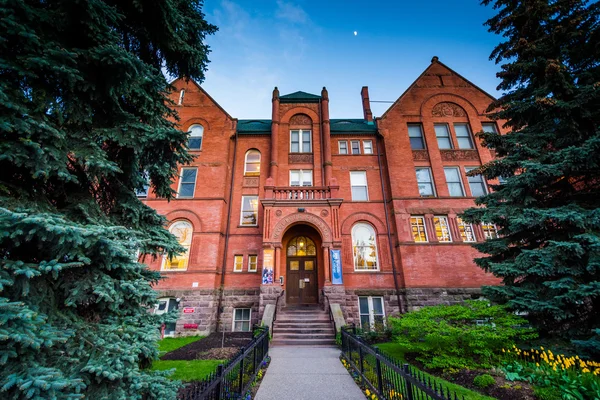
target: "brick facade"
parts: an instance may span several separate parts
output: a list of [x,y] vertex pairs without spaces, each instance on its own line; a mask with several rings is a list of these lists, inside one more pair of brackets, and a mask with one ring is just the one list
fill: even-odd
[[[177,90],[172,94],[179,114],[179,125],[184,131],[197,124],[204,128],[201,149],[190,151],[197,159],[188,167],[197,168],[193,195],[168,202],[155,197],[151,190],[143,200],[172,222],[186,221],[192,225],[187,267],[162,272],[165,278],[155,287],[163,297],[180,298],[179,307],[191,307],[194,311],[182,315],[176,329],[177,333],[192,334],[220,329],[232,330],[235,308],[251,309],[251,323],[258,323],[266,304],[289,305],[294,293],[313,291],[319,301],[339,302],[348,322],[360,321],[358,296],[382,296],[386,315],[439,303],[454,303],[477,295],[481,285],[500,283],[497,279],[485,273],[472,262],[478,254],[469,243],[463,243],[456,215],[475,204],[465,168],[476,167],[491,160],[494,155],[471,136],[472,150],[459,143],[456,131],[466,125],[472,133],[482,131],[482,123],[491,122],[485,113],[493,98],[434,58],[431,64],[382,116],[373,120],[366,86],[361,92],[364,115],[357,119],[330,119],[329,98],[325,87],[319,96],[300,92],[284,96],[274,89],[272,118],[268,120],[239,120],[230,116],[200,87],[191,81],[177,80],[173,84]],[[287,245],[299,235],[315,243],[312,264],[305,264],[304,275],[297,275]],[[362,259],[375,270],[359,270],[355,266],[361,259],[353,245],[353,233],[358,224],[367,224],[374,233]],[[435,197],[421,197],[415,171],[419,167],[429,168]],[[460,174],[463,196],[450,196],[444,167],[455,167]],[[332,284],[330,250],[341,250],[342,284]],[[448,124],[453,149],[439,149],[435,124]],[[408,131],[409,124],[418,124],[422,129],[425,150],[412,148]],[[412,216],[422,217],[428,240],[424,243],[415,242],[411,221]],[[257,196],[256,225],[244,225],[255,217],[242,211],[243,196]],[[351,179],[366,179],[366,201],[353,201]],[[246,155],[251,150],[260,152],[260,173],[247,172]],[[448,222],[449,242],[438,241],[435,223],[441,215]],[[262,284],[265,257],[273,261],[272,284]],[[301,170],[304,182],[311,170],[312,186],[294,187],[292,176]],[[475,241],[484,241],[484,230],[479,226],[472,226]],[[164,260],[145,260],[151,269],[162,270]],[[299,134],[298,153],[291,131]],[[306,282],[288,281],[287,276],[299,277]],[[173,183],[173,189],[179,190],[180,180]],[[359,184],[354,190],[361,195]],[[502,131],[502,123],[494,125]]]

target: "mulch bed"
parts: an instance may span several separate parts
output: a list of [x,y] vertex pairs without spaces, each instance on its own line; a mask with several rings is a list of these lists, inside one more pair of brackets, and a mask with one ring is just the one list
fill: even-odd
[[249,343],[252,339],[252,332],[226,332],[223,338],[223,333],[213,333],[207,337],[177,349],[162,356],[160,360],[185,360],[208,359],[227,359],[236,354],[239,349]]
[[[470,389],[500,400],[532,400],[536,399],[534,392],[532,387],[526,383],[522,382],[514,382],[508,381],[502,376],[498,374],[495,375],[489,371],[462,370],[456,373],[442,375],[444,379]],[[497,383],[484,389],[475,386],[473,383],[474,378],[482,374],[491,374]]]

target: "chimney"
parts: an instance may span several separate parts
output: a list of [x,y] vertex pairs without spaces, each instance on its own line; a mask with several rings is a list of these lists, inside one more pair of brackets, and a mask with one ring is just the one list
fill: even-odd
[[362,105],[363,107],[364,119],[368,121],[368,122],[372,122],[373,120],[373,116],[370,107],[370,101],[369,97],[368,88],[367,86],[363,86],[361,91]]

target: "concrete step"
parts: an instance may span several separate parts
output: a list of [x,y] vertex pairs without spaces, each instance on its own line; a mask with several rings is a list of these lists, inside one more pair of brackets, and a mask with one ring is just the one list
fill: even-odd
[[302,328],[280,328],[274,329],[274,333],[279,335],[280,334],[287,334],[292,333],[307,334],[320,333],[334,335],[334,329],[330,327],[326,328],[308,328],[304,327]]
[[328,339],[330,340],[335,339],[335,336],[330,333],[311,333],[313,334],[307,333],[281,333],[276,332],[274,335],[274,339],[280,340],[281,339]]
[[275,321],[274,325],[274,329],[284,328],[299,329],[306,328],[317,329],[322,328],[326,329],[327,328],[331,328],[332,326],[331,322],[318,322],[310,323],[302,322],[304,323],[292,322],[283,322]]
[[319,321],[329,322],[330,320],[329,316],[327,315],[310,315],[304,316],[286,315],[282,315],[278,314],[275,321],[298,321],[302,322]]
[[283,308],[278,311],[278,314],[282,313],[297,314],[317,314],[326,313],[325,311],[320,308],[312,309],[289,309]]
[[270,345],[275,346],[283,345],[298,346],[305,346],[303,345],[309,346],[328,345],[335,346],[335,338],[327,339],[281,339],[273,338]]

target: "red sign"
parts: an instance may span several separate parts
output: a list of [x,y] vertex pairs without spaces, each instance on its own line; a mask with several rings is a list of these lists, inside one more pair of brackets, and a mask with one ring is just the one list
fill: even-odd
[[195,311],[194,307],[184,307],[183,309],[183,313],[186,314],[190,313],[194,313]]
[[198,328],[198,324],[184,324],[184,329],[196,329]]

